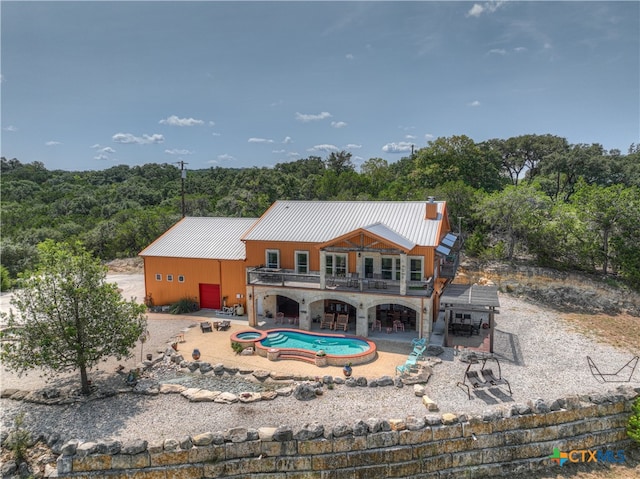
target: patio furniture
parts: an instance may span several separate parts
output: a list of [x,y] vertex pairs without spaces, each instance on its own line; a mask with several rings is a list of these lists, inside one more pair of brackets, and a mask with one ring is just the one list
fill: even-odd
[[345,331],[349,330],[348,329],[349,318],[348,314],[338,314],[335,325],[335,330],[342,329]]
[[329,327],[329,329],[333,329],[334,325],[335,315],[335,313],[325,313],[323,319],[321,319],[320,328],[320,329],[324,329],[324,327]]
[[212,326],[211,322],[207,321],[202,321],[204,322],[200,322],[200,328],[202,332],[203,333],[208,332],[212,332],[213,329]]
[[457,386],[461,388],[466,388],[469,400],[471,399],[470,390],[471,390],[470,385],[474,390],[483,388],[488,387],[491,385],[488,381],[483,381],[480,377],[477,370],[469,370],[472,364],[470,363],[465,371],[465,375],[463,381],[457,383]]
[[422,346],[426,345],[426,338],[415,338],[411,340],[414,347],[418,346]]
[[284,324],[285,321],[284,314],[283,312],[277,312],[275,316],[275,323],[279,323]]
[[491,369],[487,368],[488,369],[481,369],[481,373],[484,379],[489,383],[494,386],[507,385],[510,395],[512,393],[509,382],[505,379],[501,377],[496,377]]
[[382,278],[382,274],[380,273],[373,273],[372,278],[368,280],[368,288],[371,288],[372,283],[376,290],[377,289],[384,289],[388,288],[386,283]]
[[216,329],[219,331],[223,331],[229,328],[230,328],[231,324],[229,320],[224,320],[220,322],[219,322]]
[[232,307],[223,306],[223,308],[221,312],[221,314],[228,315],[235,315],[235,309],[236,308]]
[[[601,382],[630,382],[637,365],[640,358],[638,355],[634,357],[614,373],[602,373],[593,360],[587,355],[587,359],[590,370],[595,379]],[[625,379],[620,375],[624,369],[629,369],[629,376]]]
[[347,286],[349,287],[353,287],[357,288],[359,285],[359,275],[358,271],[353,273],[352,272],[347,282]]
[[371,325],[371,331],[373,331],[377,328],[379,332],[382,329],[381,322],[380,320],[374,320],[373,324],[372,322]]
[[289,324],[293,324],[295,325],[299,324],[299,320],[298,316],[293,316],[295,317],[290,317],[288,318],[288,322]]
[[398,332],[400,330],[405,331],[404,324],[401,320],[395,320],[393,323],[393,328],[395,332]]
[[410,356],[416,356],[419,360],[424,359],[424,352],[426,351],[427,347],[426,345],[422,346],[415,346],[410,354]]

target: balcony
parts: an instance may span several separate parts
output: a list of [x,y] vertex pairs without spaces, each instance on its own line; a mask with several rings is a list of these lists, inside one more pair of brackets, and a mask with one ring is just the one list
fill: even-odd
[[[249,268],[247,272],[247,280],[249,285],[289,288],[312,289],[321,289],[321,277],[320,272],[311,272],[304,274],[298,274],[293,270],[261,268]],[[330,277],[326,276],[324,290],[332,290],[344,292],[354,292],[358,291],[362,294],[385,294],[399,296],[401,288],[401,281],[376,278],[353,279],[348,277]],[[415,296],[430,297],[433,292],[433,281],[431,277],[425,281],[406,281],[406,296]]]

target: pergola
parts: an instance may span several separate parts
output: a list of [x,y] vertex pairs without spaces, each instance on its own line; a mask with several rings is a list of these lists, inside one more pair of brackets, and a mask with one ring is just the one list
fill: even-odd
[[445,345],[449,344],[448,330],[450,320],[457,313],[484,313],[488,315],[489,321],[489,342],[490,352],[493,352],[494,321],[495,315],[499,313],[496,308],[500,307],[498,296],[498,288],[495,286],[449,284],[440,298],[440,308],[445,310]]

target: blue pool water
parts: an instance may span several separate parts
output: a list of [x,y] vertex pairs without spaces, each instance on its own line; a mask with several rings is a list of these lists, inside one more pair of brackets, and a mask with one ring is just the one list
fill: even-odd
[[237,337],[240,339],[247,340],[256,339],[258,338],[263,334],[259,332],[244,331],[246,332],[241,332],[237,333]]
[[359,339],[350,337],[324,336],[308,334],[296,331],[275,331],[268,334],[266,338],[259,342],[264,346],[271,348],[293,348],[313,351],[324,350],[328,355],[347,356],[355,355],[369,351],[370,347],[367,342]]

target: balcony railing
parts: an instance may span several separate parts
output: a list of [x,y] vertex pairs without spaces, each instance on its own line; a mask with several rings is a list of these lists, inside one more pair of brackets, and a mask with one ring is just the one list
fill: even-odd
[[[279,287],[313,289],[320,289],[321,281],[320,272],[313,271],[303,274],[297,273],[292,270],[263,268],[252,268],[247,270],[247,278],[248,284]],[[401,281],[385,279],[339,277],[325,276],[325,289],[343,291],[359,291],[364,294],[385,294],[400,295]],[[433,282],[431,278],[427,281],[406,281],[406,296],[422,296],[429,297],[433,292]]]

